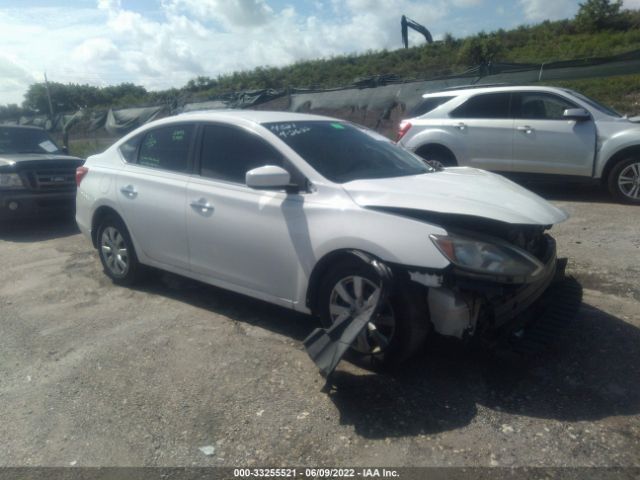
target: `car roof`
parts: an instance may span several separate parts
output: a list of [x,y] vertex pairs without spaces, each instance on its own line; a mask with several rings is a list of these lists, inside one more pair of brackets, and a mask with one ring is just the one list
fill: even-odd
[[185,120],[196,121],[228,120],[239,119],[260,124],[272,122],[309,121],[336,121],[336,119],[324,116],[301,113],[278,111],[256,110],[233,110],[216,110],[196,111],[184,113],[178,115],[170,118],[176,121],[181,121]]
[[562,91],[566,92],[566,90],[558,87],[527,85],[518,85],[516,86],[499,86],[477,87],[469,87],[457,89],[447,89],[423,94],[422,97],[426,98],[442,96],[454,96],[473,93],[473,94],[488,93],[496,93],[513,91],[530,90],[555,92]]

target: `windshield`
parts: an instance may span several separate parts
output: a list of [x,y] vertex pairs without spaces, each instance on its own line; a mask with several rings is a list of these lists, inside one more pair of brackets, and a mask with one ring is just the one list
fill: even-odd
[[615,117],[623,117],[620,113],[611,108],[606,106],[595,100],[582,94],[572,90],[565,90],[569,93],[583,101],[587,103],[594,108],[607,115]]
[[337,121],[303,121],[299,122],[284,122],[264,123],[265,127],[275,134],[303,158],[318,172],[326,178],[338,184],[360,179],[387,178],[423,174],[434,170],[418,157],[396,145],[385,137],[365,128],[360,128],[348,123]]
[[0,154],[39,153],[37,154],[54,153],[61,153],[59,149],[53,142],[46,132],[38,129],[26,128],[0,127]]

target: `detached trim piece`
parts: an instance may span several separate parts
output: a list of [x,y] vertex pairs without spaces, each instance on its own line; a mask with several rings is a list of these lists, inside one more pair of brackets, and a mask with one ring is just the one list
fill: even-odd
[[387,265],[361,251],[351,250],[346,252],[372,267],[380,277],[380,289],[376,303],[356,316],[347,318],[339,323],[335,323],[329,329],[317,328],[303,341],[305,349],[310,357],[318,367],[320,372],[327,381],[325,388],[329,385],[330,376],[357,337],[377,314],[380,308],[387,299],[393,284],[393,278],[391,270]]

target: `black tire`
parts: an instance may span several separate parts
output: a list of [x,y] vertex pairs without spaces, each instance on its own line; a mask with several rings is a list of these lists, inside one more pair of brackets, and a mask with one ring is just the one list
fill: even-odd
[[457,161],[455,157],[447,148],[437,145],[428,145],[417,150],[416,153],[426,161],[430,165],[437,169],[449,167],[457,166]]
[[[134,284],[141,278],[142,270],[142,266],[139,262],[129,233],[123,221],[117,216],[109,215],[102,220],[98,227],[97,240],[98,252],[105,274],[110,277],[115,284],[128,286]],[[123,247],[126,251],[126,256],[114,252],[117,250],[122,250]],[[110,255],[109,248],[112,252]]]
[[[425,340],[430,329],[426,299],[426,292],[418,285],[402,285],[394,284],[394,288],[379,315],[372,323],[377,324],[380,316],[392,313],[394,320],[394,326],[393,331],[388,338],[388,344],[383,350],[366,352],[356,351],[357,342],[352,346],[351,355],[357,360],[365,360],[374,368],[398,365],[412,356],[423,347]],[[330,312],[332,293],[339,282],[350,277],[358,276],[368,280],[377,286],[381,283],[374,269],[362,261],[353,260],[334,265],[324,276],[320,283],[318,297],[318,310],[322,324],[327,328],[331,325],[333,321]],[[378,330],[389,335],[389,331]],[[369,336],[369,332],[365,330],[365,334]]]
[[640,205],[640,183],[632,183],[633,181],[625,180],[630,183],[620,184],[621,176],[623,179],[632,178],[637,182],[640,182],[640,158],[628,158],[617,163],[613,167],[610,171],[607,178],[607,186],[612,197],[621,202],[636,205]]

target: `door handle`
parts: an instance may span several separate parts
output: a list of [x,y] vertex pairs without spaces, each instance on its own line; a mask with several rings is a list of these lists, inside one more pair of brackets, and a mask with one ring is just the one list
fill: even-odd
[[517,129],[518,131],[522,131],[526,133],[526,134],[530,134],[534,131],[533,130],[530,126],[526,125],[524,126],[518,126]]
[[461,122],[457,124],[456,123],[455,127],[462,131],[465,130],[466,126],[466,124],[462,122]]
[[208,213],[213,211],[214,210],[214,206],[209,203],[205,198],[200,198],[200,199],[192,201],[190,204],[191,207],[195,209],[200,211],[202,213]]
[[134,198],[137,194],[137,190],[136,192],[134,185],[127,185],[121,188],[120,189],[121,193],[130,198]]

